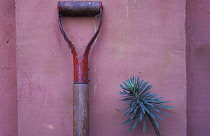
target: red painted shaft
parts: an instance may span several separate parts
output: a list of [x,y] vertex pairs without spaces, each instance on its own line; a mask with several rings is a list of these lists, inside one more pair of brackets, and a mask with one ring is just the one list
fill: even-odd
[[74,83],[81,84],[87,84],[88,82],[88,58],[86,57],[79,58],[77,57],[75,58],[74,59]]

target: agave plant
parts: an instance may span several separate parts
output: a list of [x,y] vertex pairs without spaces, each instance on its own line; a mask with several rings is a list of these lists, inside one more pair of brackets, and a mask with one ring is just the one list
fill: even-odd
[[157,136],[160,136],[159,128],[159,124],[158,123],[157,118],[161,120],[162,120],[162,117],[158,114],[160,113],[165,115],[171,117],[170,115],[160,110],[163,109],[173,108],[175,107],[168,106],[164,106],[163,103],[166,103],[170,101],[161,101],[162,97],[157,97],[156,98],[157,94],[151,94],[151,91],[149,91],[152,87],[152,85],[148,85],[147,86],[148,82],[144,82],[144,80],[140,80],[140,78],[138,77],[134,77],[134,76],[129,79],[128,79],[119,86],[123,89],[120,93],[124,98],[123,97],[122,101],[127,101],[128,107],[122,111],[128,111],[123,115],[125,116],[129,116],[129,119],[124,122],[123,123],[123,124],[128,123],[128,124],[133,123],[129,130],[128,131],[132,130],[136,127],[139,122],[143,121],[143,133],[147,132],[146,131],[146,128],[147,116],[150,121],[155,131]]

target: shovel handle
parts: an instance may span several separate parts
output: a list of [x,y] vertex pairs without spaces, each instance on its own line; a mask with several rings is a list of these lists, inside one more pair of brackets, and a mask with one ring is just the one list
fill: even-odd
[[89,99],[88,84],[74,84],[73,89],[73,102],[74,100],[73,109],[73,127],[74,125],[73,132],[73,136],[89,136]]
[[[102,2],[96,2],[98,1],[93,2],[81,1],[83,2],[75,1],[74,1],[72,6],[76,8],[71,9],[71,3],[73,2],[58,2],[58,21],[61,32],[64,37],[65,40],[68,44],[69,48],[70,48],[73,55],[74,71],[74,83],[79,84],[86,84],[89,82],[88,77],[88,56],[92,45],[99,33],[101,27],[102,21],[102,13],[103,9]],[[76,51],[76,47],[75,46],[70,40],[64,30],[63,27],[61,18],[64,13],[69,14],[73,14],[74,16],[77,12],[79,16],[80,15],[86,13],[86,10],[88,10],[87,14],[88,14],[96,15],[97,12],[97,17],[99,17],[98,21],[98,25],[97,29],[95,33],[88,43],[82,56],[83,57],[79,57]],[[80,13],[78,9],[82,9]],[[70,8],[69,10],[67,9]]]

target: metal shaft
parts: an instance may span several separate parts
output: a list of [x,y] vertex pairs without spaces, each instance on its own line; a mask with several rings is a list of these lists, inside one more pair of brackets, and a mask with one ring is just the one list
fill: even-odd
[[74,84],[73,101],[74,101],[73,110],[73,127],[74,125],[73,132],[73,136],[89,136],[89,99],[88,84]]

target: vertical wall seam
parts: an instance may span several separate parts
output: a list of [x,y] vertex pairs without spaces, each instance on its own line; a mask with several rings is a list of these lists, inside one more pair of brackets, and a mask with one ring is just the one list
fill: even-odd
[[18,59],[17,54],[18,54],[17,43],[17,19],[16,8],[17,10],[16,0],[14,0],[15,12],[15,46],[16,52],[15,50],[16,55],[15,53],[16,60],[15,64],[16,62],[16,96],[17,110],[17,136],[19,135],[19,123],[18,108],[18,65],[17,61],[18,63],[17,57]]
[[188,79],[188,56],[187,58],[188,54],[188,43],[187,38],[188,40],[187,35],[187,9],[188,1],[186,0],[186,3],[185,8],[186,6],[185,11],[185,30],[186,44],[185,52],[187,53],[185,53],[186,57],[185,55],[186,61],[186,136],[188,135],[188,115],[187,117],[188,113],[188,84],[189,86]]

